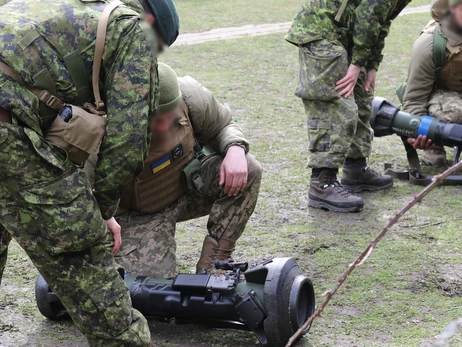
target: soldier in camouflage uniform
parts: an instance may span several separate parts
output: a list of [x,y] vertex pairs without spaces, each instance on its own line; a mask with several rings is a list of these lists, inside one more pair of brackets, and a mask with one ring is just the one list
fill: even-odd
[[47,91],[67,104],[80,105],[91,98],[91,76],[98,20],[108,3],[97,1],[62,0],[14,0],[0,8],[0,62],[14,71],[0,70],[0,198],[1,224],[0,237],[3,255],[7,239],[5,229],[12,235],[59,297],[79,329],[87,338],[90,346],[149,346],[150,334],[146,320],[140,313],[132,308],[128,290],[120,275],[112,253],[120,246],[120,228],[113,217],[116,211],[121,193],[128,182],[141,171],[150,141],[149,123],[152,119],[158,103],[157,50],[164,43],[170,46],[177,37],[179,24],[174,4],[169,0],[146,1],[126,0],[114,10],[109,19],[100,77],[102,94],[106,104],[107,124],[107,135],[100,146],[95,187],[93,192],[83,170],[72,163],[66,151],[45,139],[48,128],[57,117],[57,112],[34,94],[34,88]]
[[[462,124],[462,58],[459,52],[462,47],[462,0],[449,0],[449,6],[441,7],[445,1],[435,2],[431,12],[435,22],[428,25],[414,44],[411,56],[411,63],[409,67],[406,89],[404,96],[403,111],[421,116],[430,115],[447,122]],[[428,164],[442,166],[446,165],[446,152],[444,147],[433,146],[432,141],[421,136],[417,139],[407,139],[416,148],[424,149],[423,161]],[[444,66],[439,67],[440,71],[436,71],[437,67],[434,58],[434,38],[436,29],[446,41]],[[440,8],[434,9],[439,4]]]
[[[375,86],[375,76],[382,58],[382,49],[392,21],[410,0],[388,0],[384,1],[366,0],[330,0],[322,1],[312,0],[305,3],[301,10],[295,17],[286,38],[287,41],[299,47],[300,63],[299,83],[295,94],[302,99],[308,119],[309,148],[310,154],[308,165],[312,170],[311,182],[309,192],[309,205],[330,210],[347,212],[360,210],[363,206],[362,198],[350,194],[344,187],[350,191],[373,190],[381,190],[392,186],[393,182],[391,177],[378,175],[366,165],[366,158],[370,155],[373,133],[369,123],[372,93]],[[340,184],[337,180],[338,169],[343,166],[343,175]]]
[[[249,145],[229,108],[219,103],[210,92],[190,76],[179,78],[169,66],[159,63],[160,92],[159,111],[152,126],[154,140],[142,174],[128,186],[121,199],[118,221],[122,227],[123,245],[115,260],[129,273],[161,277],[171,277],[177,273],[175,231],[176,223],[208,215],[208,234],[205,238],[201,255],[196,267],[197,272],[211,269],[214,259],[230,259],[237,240],[243,232],[257,202],[262,172],[259,162],[249,153]],[[195,156],[199,157],[196,177],[189,177],[197,183],[192,192],[186,192],[181,179],[183,170],[194,161]],[[216,153],[203,156],[200,147],[195,146],[196,141],[202,146],[208,146]]]

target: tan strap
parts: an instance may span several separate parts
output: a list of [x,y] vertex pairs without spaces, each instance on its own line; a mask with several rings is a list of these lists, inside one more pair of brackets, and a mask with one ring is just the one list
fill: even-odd
[[14,80],[22,85],[24,85],[23,81],[22,80],[18,74],[9,66],[6,64],[2,62],[0,62],[0,71],[1,71],[5,74],[14,79]]
[[348,3],[348,0],[342,0],[342,2],[341,6],[338,11],[335,17],[335,21],[339,22]]
[[119,0],[115,0],[115,1],[111,3],[103,10],[102,14],[98,23],[96,39],[94,59],[93,61],[92,84],[95,101],[96,111],[103,111],[105,105],[101,98],[99,87],[99,77],[101,66],[102,59],[105,43],[108,22],[110,15],[114,9],[123,3]]
[[28,89],[37,96],[39,100],[50,108],[54,110],[59,112],[63,108],[64,104],[61,100],[47,91],[40,89],[31,87],[26,85],[18,74],[11,67],[4,63],[0,61],[0,70],[5,74],[13,79],[20,84]]

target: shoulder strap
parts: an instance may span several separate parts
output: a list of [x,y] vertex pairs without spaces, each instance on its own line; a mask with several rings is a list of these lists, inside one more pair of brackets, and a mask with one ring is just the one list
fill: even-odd
[[335,21],[339,22],[345,10],[348,3],[348,0],[342,0],[341,6],[340,7],[335,17]]
[[99,77],[101,66],[103,52],[104,50],[106,34],[108,22],[110,15],[118,6],[122,4],[121,0],[116,0],[111,3],[103,10],[102,14],[98,23],[93,64],[92,79],[92,84],[95,101],[96,111],[103,111],[105,105],[101,98],[99,87]]
[[30,87],[25,84],[17,72],[13,70],[10,66],[0,61],[0,71],[31,91],[32,93],[36,95],[39,100],[47,106],[55,111],[60,111],[64,106],[64,102],[55,96],[50,93],[46,90]]
[[438,24],[434,31],[433,46],[433,61],[435,65],[435,75],[437,76],[446,63],[446,51],[447,39],[441,35],[440,29]]

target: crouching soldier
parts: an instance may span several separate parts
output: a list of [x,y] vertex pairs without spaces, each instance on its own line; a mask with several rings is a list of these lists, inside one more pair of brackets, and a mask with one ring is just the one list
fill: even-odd
[[202,251],[196,267],[197,273],[203,269],[211,270],[214,259],[227,259],[231,257],[237,240],[241,236],[257,202],[262,172],[259,162],[249,153],[249,145],[240,128],[234,120],[231,110],[217,101],[211,92],[190,76],[179,78],[169,66],[159,63],[160,97],[158,112],[151,127],[153,134],[149,154],[142,174],[132,181],[122,196],[117,219],[122,228],[122,247],[115,260],[129,273],[140,274],[158,277],[170,277],[177,273],[175,231],[176,223],[208,215],[208,234],[204,239]]
[[[451,123],[462,124],[462,56],[460,52],[462,45],[462,0],[450,0],[446,1],[433,1],[431,14],[435,21],[430,22],[414,44],[409,69],[403,104],[403,111],[422,116],[427,114]],[[417,140],[409,138],[408,142],[416,149],[424,149],[423,161],[429,165],[446,166],[446,152],[444,147],[434,146],[431,141],[421,136]]]

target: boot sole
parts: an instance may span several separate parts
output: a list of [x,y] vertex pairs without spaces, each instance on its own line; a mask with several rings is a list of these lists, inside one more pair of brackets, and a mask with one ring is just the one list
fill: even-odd
[[329,204],[323,201],[310,199],[308,201],[308,206],[310,207],[317,208],[329,211],[342,212],[348,213],[349,212],[358,212],[362,210],[365,204],[361,204],[357,206],[349,207],[340,207]]
[[377,186],[364,184],[356,185],[350,185],[342,183],[342,186],[346,189],[353,193],[365,191],[378,191],[388,189],[392,187],[393,186],[393,182],[391,182],[387,184],[382,186]]

